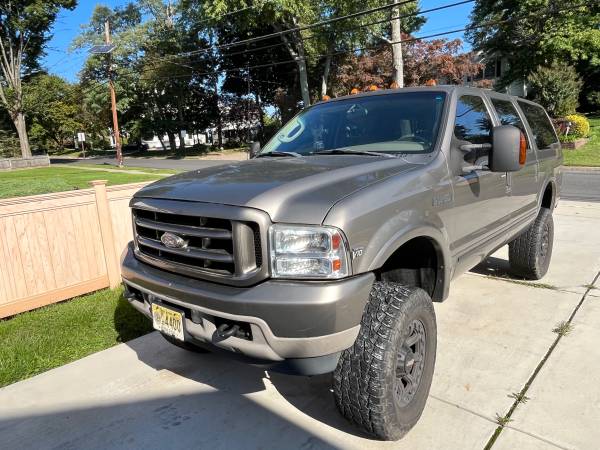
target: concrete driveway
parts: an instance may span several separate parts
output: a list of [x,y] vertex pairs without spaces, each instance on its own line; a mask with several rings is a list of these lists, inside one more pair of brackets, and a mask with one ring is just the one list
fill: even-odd
[[[436,372],[425,412],[416,427],[402,441],[386,443],[375,441],[352,428],[335,410],[328,376],[305,378],[268,373],[212,354],[198,355],[170,346],[156,332],[0,390],[0,449],[63,448],[67,449],[160,448],[232,448],[293,449],[328,448],[481,449],[490,444],[495,449],[597,448],[600,435],[600,290],[596,289],[600,267],[600,204],[562,202],[555,215],[556,234],[553,260],[549,274],[538,284],[495,279],[506,275],[505,250],[453,283],[449,300],[436,306],[439,334]],[[571,321],[571,332],[562,337],[552,330],[562,321]],[[497,416],[508,417],[508,424],[498,433]],[[526,388],[526,403],[514,399]]]

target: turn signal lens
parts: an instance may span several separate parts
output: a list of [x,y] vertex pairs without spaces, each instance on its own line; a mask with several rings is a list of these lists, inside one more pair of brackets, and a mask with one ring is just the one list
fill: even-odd
[[522,167],[526,162],[527,152],[527,142],[524,134],[521,131],[520,136],[520,140],[519,159],[519,163]]

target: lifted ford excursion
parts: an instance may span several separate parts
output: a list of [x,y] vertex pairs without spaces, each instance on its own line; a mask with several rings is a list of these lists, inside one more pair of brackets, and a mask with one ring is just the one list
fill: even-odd
[[475,266],[500,247],[508,243],[511,268],[518,277],[538,280],[548,270],[553,244],[552,212],[560,195],[562,152],[547,113],[535,103],[498,93],[463,87],[442,86],[371,92],[334,99],[303,110],[248,161],[203,169],[163,179],[140,190],[131,201],[135,238],[122,257],[122,272],[128,300],[139,310],[153,319],[154,326],[173,344],[194,351],[220,350],[271,370],[308,375],[333,372],[333,393],[342,415],[379,439],[399,439],[416,423],[425,405],[433,375],[436,352],[436,321],[432,302],[446,299],[452,279]]

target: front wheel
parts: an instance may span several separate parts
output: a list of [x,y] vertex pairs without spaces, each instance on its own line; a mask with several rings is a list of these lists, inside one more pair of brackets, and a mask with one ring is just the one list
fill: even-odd
[[342,353],[333,378],[334,396],[339,410],[346,418],[377,438],[385,440],[397,440],[406,434],[419,419],[425,406],[432,380],[436,354],[436,320],[431,298],[421,289],[388,282],[376,282],[373,286],[361,322],[359,334],[353,346]]

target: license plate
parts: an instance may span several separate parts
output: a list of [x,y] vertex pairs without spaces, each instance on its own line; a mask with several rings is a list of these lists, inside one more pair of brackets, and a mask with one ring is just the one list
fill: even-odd
[[173,310],[157,304],[153,302],[152,307],[153,327],[157,330],[176,339],[183,341],[184,340],[183,321],[184,314],[182,312]]

